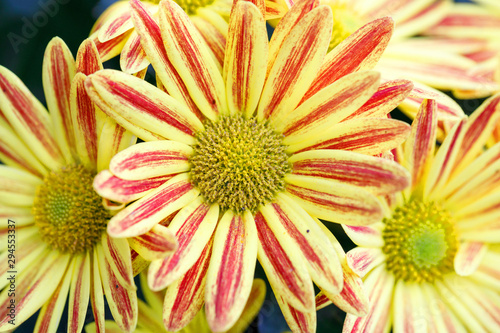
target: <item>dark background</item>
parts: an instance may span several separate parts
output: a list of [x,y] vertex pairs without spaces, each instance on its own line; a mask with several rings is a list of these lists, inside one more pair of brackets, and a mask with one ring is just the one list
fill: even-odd
[[[45,99],[42,86],[42,77],[41,73],[43,57],[46,45],[55,36],[61,37],[75,56],[82,39],[87,37],[95,21],[99,15],[114,0],[0,0],[0,65],[6,67],[17,75],[44,105]],[[273,294],[268,284],[267,298],[259,316],[249,328],[249,332],[271,333],[287,331],[288,327],[282,316]],[[318,332],[341,332],[344,316],[343,312],[332,305],[318,312]],[[346,250],[351,249],[353,245],[337,224],[325,223],[332,230]],[[468,114],[480,105],[481,101],[477,100],[458,101]],[[36,314],[19,328],[18,332],[32,332],[36,321]],[[66,308],[58,332],[66,332],[67,309]],[[118,62],[116,58],[105,63],[105,67],[118,68]],[[256,273],[256,277],[264,278],[265,274],[259,264]],[[86,323],[94,320],[89,310]],[[465,0],[456,0],[456,2],[468,2]]]

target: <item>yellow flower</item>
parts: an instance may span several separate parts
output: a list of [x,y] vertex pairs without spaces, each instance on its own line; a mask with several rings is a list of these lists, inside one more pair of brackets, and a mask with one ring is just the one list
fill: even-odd
[[115,194],[114,183],[125,180],[138,181],[168,175],[172,179],[145,195],[129,205],[110,220],[107,232],[115,238],[141,235],[160,223],[167,225],[178,237],[179,247],[169,259],[152,261],[148,273],[149,286],[153,291],[168,287],[165,298],[164,319],[167,330],[174,331],[187,325],[204,303],[208,322],[213,331],[228,330],[240,315],[250,291],[257,257],[264,268],[291,329],[314,329],[316,320],[313,282],[328,295],[340,295],[337,302],[349,303],[353,295],[341,292],[344,284],[354,293],[360,288],[349,288],[356,280],[344,279],[341,267],[344,253],[337,254],[338,242],[326,234],[317,218],[354,225],[365,225],[381,219],[382,207],[376,196],[399,191],[408,185],[408,173],[395,162],[376,157],[400,144],[409,132],[409,125],[386,116],[413,88],[408,81],[392,81],[379,85],[379,73],[367,70],[374,66],[393,29],[392,19],[384,18],[372,22],[353,34],[345,48],[326,54],[331,34],[332,20],[330,8],[311,1],[298,2],[282,20],[269,43],[263,13],[252,3],[239,1],[232,10],[222,74],[189,17],[172,0],[160,3],[158,27],[141,2],[132,0],[136,28],[146,53],[156,71],[160,89],[144,81],[118,71],[104,70],[89,76],[86,82],[87,91],[102,110],[147,142],[131,147],[114,156],[109,168],[96,177],[94,187],[103,197],[122,202]]
[[498,264],[500,259],[500,176],[500,142],[485,151],[484,146],[500,116],[500,95],[497,94],[484,102],[469,118],[462,119],[452,130],[434,155],[437,122],[436,103],[430,99],[424,102],[412,126],[412,133],[402,149],[396,155],[396,159],[405,165],[412,175],[412,187],[387,200],[387,217],[372,226],[358,227],[344,226],[345,231],[358,246],[347,253],[347,260],[351,268],[364,278],[365,287],[370,299],[370,311],[364,318],[348,314],[344,326],[344,332],[384,331],[392,328],[394,332],[420,331],[445,331],[496,332],[500,330],[499,316],[500,310],[500,272]]
[[[136,73],[146,68],[150,64],[141,45],[139,36],[134,29],[134,18],[128,1],[117,1],[101,14],[91,31],[91,37],[97,45],[103,60],[107,60],[121,53],[120,64],[123,71],[129,73]],[[211,54],[217,61],[221,69],[224,59],[224,52],[227,36],[228,20],[233,2],[232,0],[177,0],[177,4],[188,14],[206,43],[209,45]],[[266,13],[266,19],[282,17],[287,10],[286,0],[267,0],[262,6]],[[159,0],[144,0],[143,5],[152,16],[153,20],[157,20],[157,16]]]
[[[139,300],[139,311],[137,329],[135,332],[142,333],[168,333],[163,324],[163,304],[164,292],[153,292],[148,288],[145,274],[140,274],[141,286],[146,302]],[[264,281],[260,279],[255,279],[248,299],[241,315],[233,327],[226,333],[243,333],[247,329],[259,312],[264,302],[266,291],[266,286]],[[183,333],[212,333],[206,320],[206,316],[202,308],[187,326],[176,332]],[[113,321],[106,321],[106,333],[121,333],[119,326]],[[88,333],[96,333],[96,323],[87,324],[84,330]]]
[[[40,309],[35,332],[56,332],[69,294],[68,332],[79,332],[83,327],[89,301],[92,305],[94,317],[102,328],[104,324],[104,293],[112,313],[119,326],[126,331],[134,331],[137,318],[136,288],[133,279],[133,264],[130,248],[126,239],[113,239],[107,236],[106,227],[112,212],[121,208],[108,201],[102,204],[103,199],[93,190],[93,179],[96,173],[108,167],[111,156],[134,143],[136,138],[103,113],[92,103],[85,90],[84,83],[88,75],[102,68],[96,47],[90,39],[81,44],[75,61],[68,48],[60,38],[53,38],[46,50],[43,65],[43,82],[49,113],[16,76],[4,67],[0,67],[0,159],[6,164],[0,166],[0,206],[2,242],[12,244],[1,248],[2,263],[0,304],[1,314],[0,330],[4,331],[17,327],[33,314]],[[160,259],[176,248],[176,241],[168,229],[162,233],[168,237],[154,243],[145,241],[137,250]]]

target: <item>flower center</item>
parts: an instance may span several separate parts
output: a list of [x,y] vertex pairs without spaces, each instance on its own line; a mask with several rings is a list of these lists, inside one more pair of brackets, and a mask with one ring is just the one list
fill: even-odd
[[418,200],[412,200],[406,204],[395,209],[390,219],[384,219],[385,227],[383,231],[384,244],[383,251],[386,255],[387,269],[393,273],[397,279],[402,279],[409,282],[431,282],[445,274],[453,271],[453,262],[457,249],[457,241],[452,220],[450,214],[432,202],[424,203]]
[[360,28],[362,24],[362,20],[357,14],[355,10],[346,3],[336,0],[321,0],[323,1],[320,3],[330,6],[332,10],[333,16],[333,24],[332,35],[328,51],[330,51],[334,48],[359,28]]
[[247,119],[241,116],[226,116],[215,122],[206,122],[205,131],[198,134],[198,142],[195,148],[195,153],[190,160],[192,164],[191,175],[191,180],[200,190],[205,199],[210,203],[218,203],[222,209],[231,209],[237,212],[241,212],[245,210],[255,211],[258,206],[272,200],[277,192],[284,189],[284,175],[291,171],[285,148],[281,142],[284,135],[276,133],[265,123],[259,123],[255,118]]
[[213,0],[173,0],[189,15],[195,15],[197,11],[198,8],[201,8],[209,5],[213,3],[215,1]]
[[42,238],[51,248],[66,253],[74,254],[89,250],[98,242],[105,231],[109,215],[102,205],[102,199],[93,189],[92,184],[95,173],[80,166],[66,166],[55,172],[51,172],[45,177],[44,182],[37,190],[33,208],[35,224],[39,229]]

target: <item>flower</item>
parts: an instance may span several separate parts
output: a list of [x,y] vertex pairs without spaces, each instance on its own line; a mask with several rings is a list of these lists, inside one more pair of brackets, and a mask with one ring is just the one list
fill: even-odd
[[[123,71],[129,73],[136,73],[148,67],[149,61],[141,45],[139,36],[134,28],[129,1],[117,1],[105,10],[98,19],[92,29],[91,34],[104,60],[109,59],[121,53],[120,64]],[[218,61],[221,68],[222,66],[228,26],[227,21],[229,17],[233,0],[178,0],[177,3],[190,17],[198,30],[202,35],[204,40],[209,46],[212,54]],[[282,17],[287,10],[287,7],[284,0],[265,0],[266,19],[271,19]],[[146,0],[142,2],[145,8],[156,18],[158,9],[159,0]]]
[[[141,286],[146,302],[139,300],[139,312],[137,328],[142,332],[147,333],[157,333],[162,332],[167,333],[163,325],[163,304],[164,292],[152,292],[147,285],[146,276],[143,272],[140,276]],[[259,312],[264,302],[266,291],[266,286],[264,281],[260,279],[254,279],[250,294],[243,311],[240,317],[236,323],[227,333],[243,333],[247,329]],[[178,332],[183,333],[212,333],[209,327],[203,309],[201,309],[190,323]],[[106,323],[106,332],[122,332],[115,322],[107,320]],[[96,333],[95,323],[91,323],[85,326],[86,333]]]
[[[135,137],[104,114],[91,102],[84,88],[84,81],[88,75],[102,68],[96,47],[90,39],[81,44],[75,61],[65,43],[60,38],[53,38],[46,49],[43,65],[43,79],[45,94],[50,114],[17,77],[4,67],[0,67],[0,142],[0,158],[6,165],[0,165],[0,214],[2,218],[1,234],[7,244],[7,237],[14,246],[2,247],[0,255],[4,258],[1,275],[11,277],[10,283],[6,278],[2,279],[0,296],[1,310],[0,330],[12,330],[40,309],[35,331],[56,332],[69,293],[68,331],[81,332],[90,300],[94,317],[102,329],[104,322],[104,307],[103,290],[115,320],[124,331],[134,331],[137,318],[137,301],[134,280],[132,254],[126,239],[112,239],[106,235],[107,220],[120,208],[106,201],[107,210],[92,186],[94,174],[107,167],[112,155],[136,142]],[[176,241],[167,228],[159,226],[166,238],[156,242],[136,240],[138,251],[154,253],[160,258],[175,250]],[[157,251],[149,250],[154,244]]]
[[364,277],[364,284],[370,299],[370,312],[364,317],[358,317],[348,314],[344,324],[344,332],[374,331],[391,330],[401,332],[420,330],[425,331],[499,331],[500,295],[499,291],[500,273],[498,266],[500,255],[500,222],[500,179],[498,171],[500,166],[500,143],[484,151],[485,143],[500,118],[500,95],[497,94],[484,102],[469,118],[462,119],[451,131],[435,154],[436,124],[436,103],[430,99],[424,102],[412,126],[412,132],[403,149],[396,153],[396,158],[407,167],[412,175],[412,186],[387,202],[388,212],[381,222],[369,226],[357,227],[345,226],[345,231],[358,246],[347,253],[347,260],[353,271]]
[[[383,18],[368,24],[350,37],[348,46],[326,55],[332,26],[331,9],[314,1],[299,2],[285,16],[269,42],[260,6],[241,1],[232,9],[222,74],[187,15],[172,1],[160,2],[159,27],[139,1],[132,0],[135,27],[146,53],[156,71],[160,89],[144,81],[118,71],[104,70],[89,76],[86,82],[87,92],[100,108],[145,141],[121,152],[114,157],[108,170],[102,171],[94,181],[95,188],[103,197],[130,204],[110,220],[107,233],[114,237],[131,237],[145,233],[163,219],[174,214],[169,227],[176,235],[180,246],[169,259],[152,261],[148,273],[149,287],[156,291],[167,287],[164,320],[167,330],[175,331],[187,325],[204,303],[208,322],[212,331],[223,331],[230,328],[240,315],[249,294],[257,257],[264,268],[290,326],[306,330],[314,328],[316,321],[313,283],[330,295],[340,294],[344,283],[341,265],[331,241],[313,217],[356,225],[379,220],[383,210],[375,195],[392,193],[408,186],[408,173],[395,162],[376,157],[401,143],[409,132],[409,125],[385,116],[413,89],[409,81],[393,81],[379,86],[379,73],[367,70],[374,66],[393,28],[392,19]],[[172,177],[169,181],[140,198],[116,198],[114,185],[125,180],[139,181],[164,175]]]

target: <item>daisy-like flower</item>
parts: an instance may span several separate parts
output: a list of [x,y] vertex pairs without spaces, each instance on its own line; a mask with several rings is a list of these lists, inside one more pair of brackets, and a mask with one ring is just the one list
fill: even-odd
[[[137,319],[137,302],[131,250],[126,239],[113,239],[106,235],[106,227],[112,211],[119,209],[109,201],[104,208],[101,197],[93,190],[93,179],[97,172],[108,167],[111,156],[135,142],[135,137],[95,107],[86,93],[84,82],[88,75],[102,68],[96,47],[90,39],[82,42],[75,61],[70,51],[61,39],[55,37],[46,48],[43,65],[43,81],[45,94],[50,114],[17,77],[4,67],[0,67],[0,158],[5,165],[0,166],[0,214],[2,223],[0,230],[2,242],[15,245],[2,247],[0,310],[0,331],[16,328],[39,309],[35,332],[56,332],[69,294],[68,311],[68,332],[78,332],[82,330],[90,298],[94,317],[102,331],[104,327],[104,293],[115,320],[123,331],[134,331]],[[131,242],[139,252],[154,254],[159,258],[174,250],[176,243],[172,233],[166,227],[158,226],[156,233],[160,241],[143,237]]]
[[434,155],[437,123],[436,103],[430,99],[424,102],[412,126],[412,133],[402,149],[395,156],[407,167],[412,175],[412,186],[388,201],[386,217],[379,223],[362,227],[345,227],[346,232],[358,246],[347,253],[347,260],[352,269],[364,278],[365,287],[370,299],[370,312],[364,318],[347,314],[343,332],[377,332],[388,331],[392,328],[394,332],[422,331],[471,332],[498,332],[500,328],[500,271],[498,265],[500,258],[500,176],[500,143],[484,151],[485,143],[500,118],[500,94],[488,99],[468,118],[462,119],[451,131]]
[[[146,275],[144,273],[140,275],[141,286],[146,302],[138,299],[139,311],[137,328],[136,332],[145,333],[168,333],[165,329],[163,323],[163,304],[164,292],[154,292],[149,289],[147,285]],[[231,333],[244,333],[249,326],[258,314],[264,302],[266,294],[266,286],[264,281],[260,279],[254,279],[251,291],[242,313],[233,327],[226,332]],[[212,333],[208,325],[205,314],[202,308],[190,323],[178,332],[183,333]],[[121,333],[119,326],[113,321],[106,321],[106,333]],[[85,328],[86,333],[96,333],[96,323],[89,323]]]
[[[149,66],[149,61],[141,45],[139,36],[135,30],[131,17],[131,12],[129,1],[120,0],[116,2],[103,12],[96,22],[91,32],[91,36],[95,41],[104,60],[109,59],[121,53],[120,64],[123,71],[129,73],[135,73]],[[179,0],[175,2],[188,14],[205,41],[209,46],[213,56],[222,68],[224,58],[224,50],[226,43],[228,26],[227,21],[229,17],[233,1],[229,0]],[[265,0],[266,19],[273,19],[281,17],[286,13],[288,7],[284,0]],[[158,0],[144,0],[143,5],[156,19],[158,10]]]
[[294,331],[312,331],[315,327],[315,301],[313,283],[330,295],[340,294],[344,283],[349,294],[349,280],[344,281],[340,262],[330,240],[312,216],[353,225],[368,224],[381,218],[382,208],[376,196],[395,192],[408,185],[408,173],[395,162],[375,157],[402,142],[409,132],[409,125],[385,117],[413,88],[409,81],[395,81],[379,86],[380,75],[372,71],[360,71],[374,66],[393,29],[392,19],[385,18],[374,21],[348,38],[346,46],[326,56],[331,34],[332,18],[330,8],[311,1],[298,2],[279,23],[269,43],[263,13],[252,3],[240,1],[235,4],[230,21],[224,68],[221,73],[193,23],[176,3],[167,0],[160,3],[159,26],[139,1],[132,0],[133,20],[143,46],[157,73],[159,86],[169,94],[142,80],[118,71],[104,70],[89,76],[86,82],[87,92],[102,110],[146,141],[115,155],[108,169],[97,176],[93,186],[103,197],[122,202],[131,202],[138,197],[118,198],[113,194],[123,181],[142,181],[151,177],[173,175],[172,179],[129,205],[110,220],[107,232],[114,237],[129,237],[145,233],[166,217],[176,212],[169,226],[179,240],[179,247],[169,259],[152,261],[148,272],[149,286],[156,291],[169,286],[165,294],[164,320],[167,330],[175,331],[187,325],[204,303],[208,322],[213,331],[228,330],[239,317],[250,292],[257,255],[281,304],[287,320]]

